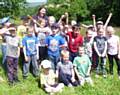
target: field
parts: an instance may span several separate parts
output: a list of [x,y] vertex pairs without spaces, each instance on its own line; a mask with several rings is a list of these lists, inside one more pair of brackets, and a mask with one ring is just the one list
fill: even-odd
[[[120,95],[120,80],[118,78],[116,68],[116,64],[114,64],[114,77],[113,77],[108,74],[106,79],[101,76],[98,78],[95,77],[95,73],[93,71],[92,74],[92,78],[94,82],[94,86],[92,88],[90,85],[86,84],[82,87],[80,86],[72,88],[65,87],[63,91],[64,92],[54,94],[57,95]],[[0,82],[0,95],[47,95],[39,86],[38,81],[39,80],[35,78],[30,74],[27,80],[23,80],[22,76],[22,72],[20,68],[19,69],[19,73],[18,71],[19,75],[20,83],[19,83],[14,86],[9,86],[7,82],[7,78],[6,78],[4,70],[3,70],[1,66],[0,69],[0,76],[2,76],[3,77],[5,81],[4,82]],[[120,36],[120,28],[115,28],[117,32],[115,33]],[[108,69],[108,61],[107,64],[106,68]],[[1,58],[0,60],[1,62]]]

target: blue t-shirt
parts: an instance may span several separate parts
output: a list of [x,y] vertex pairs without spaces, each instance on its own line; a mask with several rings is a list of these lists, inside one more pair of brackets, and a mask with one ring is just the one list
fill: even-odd
[[23,48],[24,47],[26,47],[26,55],[28,56],[35,55],[37,53],[36,44],[38,44],[38,41],[36,37],[35,36],[29,37],[31,36],[25,36],[22,41]]
[[48,46],[48,55],[55,56],[59,56],[60,54],[60,47],[58,46],[63,45],[65,44],[65,40],[59,35],[51,35],[47,37],[45,43],[46,41],[46,43]]

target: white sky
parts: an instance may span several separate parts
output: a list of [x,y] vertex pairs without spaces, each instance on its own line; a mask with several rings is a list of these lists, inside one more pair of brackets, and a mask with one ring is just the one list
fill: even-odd
[[33,3],[38,2],[46,2],[48,0],[26,0],[27,2],[31,3],[35,2]]

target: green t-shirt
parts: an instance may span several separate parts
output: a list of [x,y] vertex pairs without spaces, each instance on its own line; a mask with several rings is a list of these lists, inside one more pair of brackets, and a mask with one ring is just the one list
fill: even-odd
[[73,63],[76,67],[78,71],[80,76],[85,77],[88,71],[88,68],[91,66],[91,62],[88,56],[86,55],[82,55],[84,56],[79,56],[75,57],[74,61],[73,62]]

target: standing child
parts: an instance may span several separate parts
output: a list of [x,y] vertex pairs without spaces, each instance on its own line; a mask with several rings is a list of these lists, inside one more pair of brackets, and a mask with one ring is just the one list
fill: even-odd
[[[106,64],[106,60],[107,46],[107,40],[105,36],[104,35],[105,32],[103,31],[105,31],[104,28],[100,28],[97,32],[97,36],[95,37],[94,38],[93,42],[94,48],[94,52],[96,56],[95,65],[96,63],[97,69],[97,73],[96,77],[98,77],[98,75],[101,68],[102,70],[103,78],[104,76],[105,78],[107,73],[105,68]],[[101,65],[100,63],[99,59],[100,61],[101,59]]]
[[10,33],[10,35],[5,37],[6,41],[6,54],[7,66],[7,70],[8,80],[11,86],[14,82],[19,82],[17,74],[18,68],[18,59],[20,52],[19,43],[19,39],[16,35],[16,29],[14,24],[11,24],[10,28],[8,29]]
[[57,66],[56,74],[58,75],[59,81],[63,83],[67,86],[71,87],[72,86],[77,86],[79,84],[75,79],[75,74],[72,62],[69,60],[69,52],[66,50],[62,50],[61,53],[61,58],[62,56],[61,62],[58,63]]
[[62,47],[63,49],[65,42],[65,41],[61,36],[57,34],[59,31],[59,25],[58,24],[54,24],[51,28],[52,28],[52,34],[48,36],[47,36],[46,40],[46,44],[48,49],[48,56],[49,58],[52,62],[52,66],[54,70],[55,70],[60,57],[60,51]]
[[78,50],[79,54],[76,58],[75,56],[75,58],[73,62],[73,63],[75,66],[75,71],[79,80],[80,82],[81,80],[81,85],[84,85],[85,80],[86,81],[92,85],[93,85],[93,82],[90,76],[91,64],[91,62],[88,56],[84,53],[85,51],[84,52],[84,47],[82,46],[80,47],[79,48],[79,52]]
[[85,55],[86,53],[89,57],[91,61],[92,57],[92,48],[93,42],[92,31],[88,29],[86,32],[86,37],[85,35],[83,44],[85,48]]
[[28,28],[27,35],[23,38],[22,42],[24,55],[25,59],[25,63],[23,65],[23,78],[27,78],[29,70],[30,64],[31,63],[32,63],[33,69],[33,74],[36,78],[39,74],[38,65],[37,61],[37,57],[38,53],[37,55],[38,51],[37,53],[38,48],[38,44],[37,46],[38,42],[37,38],[33,35],[34,31],[32,26]]
[[52,66],[51,67],[51,62],[48,60],[43,60],[41,63],[41,68],[42,66],[41,71],[42,69],[40,77],[41,85],[41,86],[46,92],[51,94],[54,93],[62,91],[62,90],[64,86],[64,84],[63,83],[59,83],[55,82],[56,76],[54,72],[51,68]]
[[112,26],[108,26],[107,29],[107,37],[108,41],[107,39],[108,45],[108,51],[107,51],[109,62],[109,66],[110,74],[113,75],[113,59],[115,59],[117,65],[117,69],[119,80],[120,78],[120,44],[119,37],[113,33],[115,32],[115,31]]

